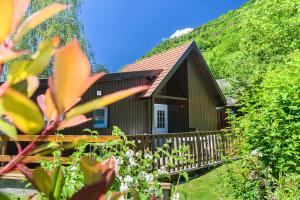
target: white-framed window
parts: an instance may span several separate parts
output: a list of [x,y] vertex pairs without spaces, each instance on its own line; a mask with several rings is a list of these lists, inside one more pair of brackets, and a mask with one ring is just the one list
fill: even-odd
[[94,110],[94,128],[107,128],[108,126],[108,107],[104,107],[99,109]]

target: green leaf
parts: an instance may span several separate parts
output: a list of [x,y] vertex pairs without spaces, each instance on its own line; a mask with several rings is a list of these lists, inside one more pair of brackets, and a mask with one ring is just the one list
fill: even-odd
[[9,68],[7,77],[8,81],[10,84],[14,84],[26,79],[29,77],[34,76],[41,74],[48,65],[54,52],[54,51],[58,44],[58,39],[54,38],[52,41],[48,40],[43,41],[40,43],[38,51],[31,57],[31,60],[19,60],[15,61],[11,64]]
[[15,127],[11,124],[0,118],[0,131],[10,137],[15,138],[17,137],[17,131]]
[[0,116],[5,114],[5,110],[3,106],[3,101],[1,97],[0,100]]
[[52,191],[52,195],[55,200],[59,200],[60,194],[61,194],[64,183],[64,175],[62,170],[61,167],[56,167],[52,173],[51,175]]
[[189,182],[189,176],[187,172],[183,172],[179,174],[181,175],[180,176],[184,177],[185,181],[188,182]]
[[39,167],[38,167],[33,170],[33,175],[35,186],[37,187],[36,189],[43,193],[49,197],[50,197],[52,189],[51,179],[50,178],[46,171]]
[[25,96],[14,90],[15,89],[8,88],[4,94],[3,97],[3,106],[5,110],[5,114],[11,119],[16,126],[18,128],[23,132],[27,134],[35,134],[42,130],[44,123],[43,116],[42,116],[40,111],[36,104]]
[[14,38],[15,40],[16,41],[17,41],[23,37],[23,35],[24,35],[32,29],[44,22],[46,20],[50,18],[60,12],[68,8],[69,6],[62,4],[56,3],[54,3],[34,13],[23,22],[17,31]]
[[11,86],[12,88],[25,95],[28,97],[31,97],[37,89],[39,85],[39,81],[37,77],[30,77],[25,80],[19,82]]

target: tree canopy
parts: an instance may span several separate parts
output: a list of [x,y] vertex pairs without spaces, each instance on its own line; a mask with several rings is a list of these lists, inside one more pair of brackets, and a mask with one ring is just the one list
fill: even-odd
[[[62,45],[69,43],[72,39],[76,38],[80,43],[81,47],[88,57],[91,63],[93,73],[94,72],[107,71],[103,65],[97,63],[89,41],[86,38],[84,34],[84,30],[83,26],[79,20],[78,15],[80,14],[81,6],[84,0],[62,0],[59,2],[72,5],[67,11],[60,13],[54,17],[48,20],[44,23],[29,33],[24,38],[21,43],[18,44],[18,48],[25,49],[29,49],[34,53],[37,49],[38,45],[42,39],[49,39],[59,35]],[[52,3],[57,2],[56,0],[42,0],[44,1],[36,0],[32,0],[29,9],[27,10],[26,17],[46,6]],[[41,76],[42,77],[48,77],[51,73],[52,69],[49,66]],[[52,63],[49,65],[52,66]]]

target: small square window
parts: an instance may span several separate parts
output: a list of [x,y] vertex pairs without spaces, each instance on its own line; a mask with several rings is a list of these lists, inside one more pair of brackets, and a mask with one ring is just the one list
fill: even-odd
[[94,110],[94,128],[107,128],[108,124],[108,108],[106,107],[102,107],[104,108]]

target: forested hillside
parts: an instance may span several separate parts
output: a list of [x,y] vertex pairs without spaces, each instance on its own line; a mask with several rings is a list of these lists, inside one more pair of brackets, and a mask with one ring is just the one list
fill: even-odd
[[227,97],[234,96],[237,101],[238,107],[237,114],[230,112],[229,116],[231,133],[238,139],[233,142],[235,155],[241,158],[241,170],[228,171],[229,182],[233,189],[232,194],[239,199],[299,199],[300,169],[299,165],[300,155],[299,151],[300,137],[300,83],[300,0],[251,0],[240,8],[230,12],[208,23],[181,37],[167,40],[158,45],[150,52],[146,56],[152,55],[184,43],[195,40],[216,78],[229,80],[231,88],[223,89]]
[[292,59],[295,56],[300,54],[294,53],[300,50],[299,27],[300,22],[299,11],[300,0],[251,0],[237,10],[231,11],[224,15],[210,22],[195,29],[191,32],[187,34],[177,38],[165,40],[148,53],[145,57],[164,51],[168,49],[195,39],[197,44],[204,56],[213,73],[217,79],[227,78],[233,87],[231,91],[225,91],[228,95],[232,95],[239,87],[247,85],[253,80],[260,81],[268,69],[286,65],[284,64],[288,59]]

